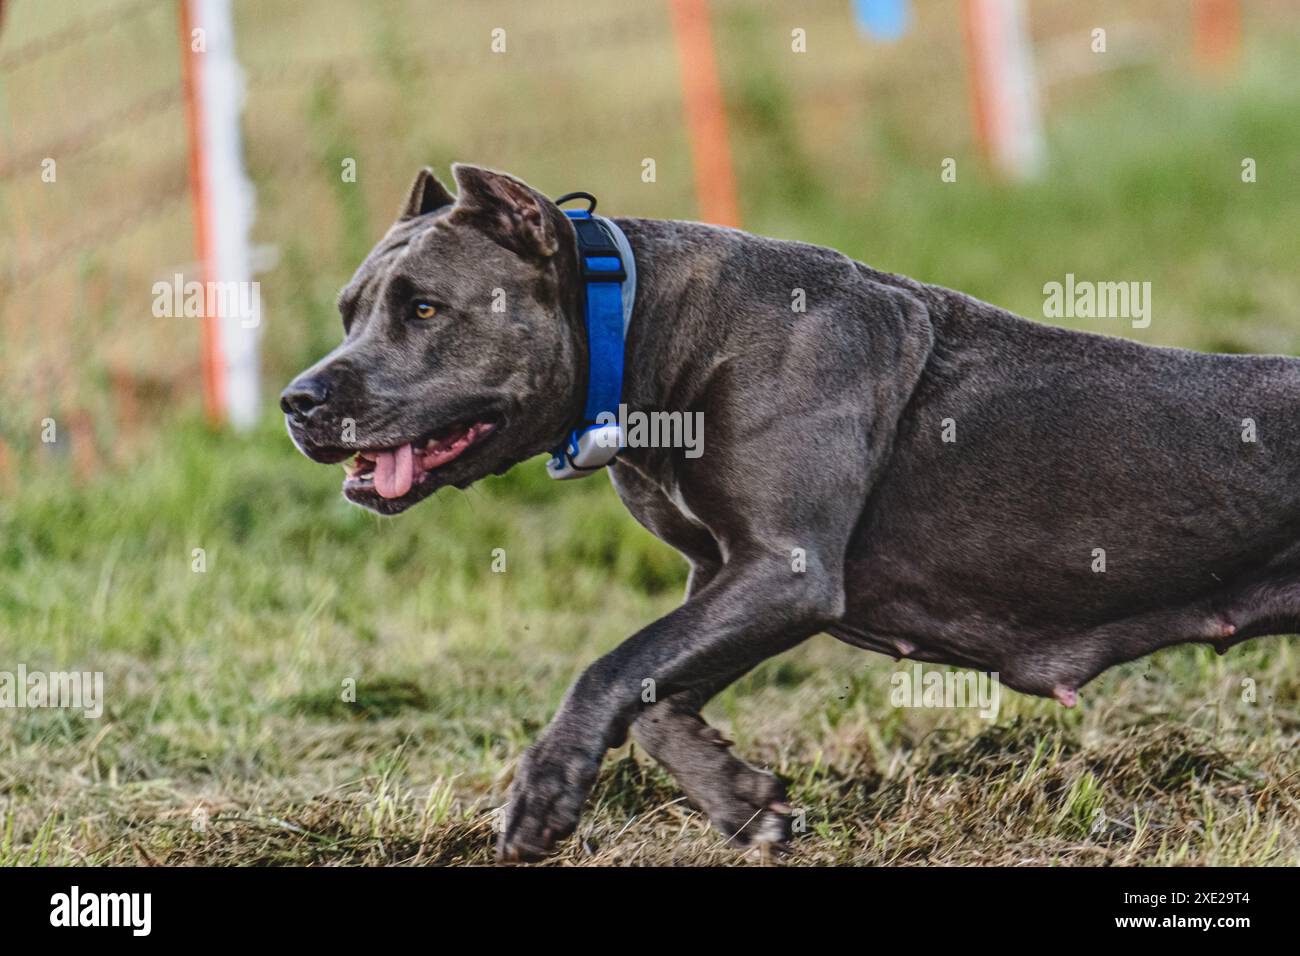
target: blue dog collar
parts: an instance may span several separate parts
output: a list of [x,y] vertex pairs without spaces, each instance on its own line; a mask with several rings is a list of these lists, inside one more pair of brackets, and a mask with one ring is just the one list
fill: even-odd
[[586,198],[590,204],[586,210],[564,210],[574,227],[577,238],[580,272],[585,287],[584,308],[589,357],[587,394],[581,423],[569,434],[563,446],[552,450],[547,469],[550,478],[561,480],[584,477],[610,463],[625,443],[618,415],[622,394],[625,338],[634,305],[636,285],[635,261],[629,242],[619,227],[607,218],[593,215],[597,200],[588,193],[570,193],[556,200],[558,205],[574,198]]

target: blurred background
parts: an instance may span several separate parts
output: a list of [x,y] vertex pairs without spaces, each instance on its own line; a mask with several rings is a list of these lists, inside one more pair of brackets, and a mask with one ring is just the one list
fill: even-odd
[[[1138,273],[1155,284],[1157,319],[1142,335],[1150,341],[1290,352],[1296,331],[1286,301],[1298,230],[1267,231],[1294,213],[1293,64],[1300,10],[1286,0],[1069,3],[1035,0],[1027,5],[1029,73],[1046,142],[1040,174],[1011,187],[981,152],[978,78],[970,44],[971,2],[898,3],[906,19],[870,18],[871,1],[825,0],[799,4],[713,0],[711,39],[725,97],[725,132],[739,224],[754,231],[834,245],[881,268],[962,289],[1041,318],[1042,283],[1069,273],[1115,278]],[[336,341],[332,298],[391,217],[417,167],[461,160],[506,169],[553,195],[578,187],[595,192],[610,214],[710,219],[697,192],[684,76],[699,66],[697,49],[682,49],[669,0],[610,3],[302,2],[234,2],[235,54],[244,73],[243,154],[256,199],[250,243],[264,302],[263,376],[268,394]],[[149,311],[154,281],[199,274],[182,68],[184,54],[176,0],[91,0],[78,4],[6,1],[0,44],[0,329],[3,333],[4,474],[40,442],[30,423],[49,416],[68,424],[66,450],[83,474],[118,456],[200,398],[201,322],[154,318]],[[1197,22],[1226,7],[1220,50],[1208,49]],[[1264,163],[1256,183],[1243,187],[1239,164],[1247,156]],[[57,182],[42,181],[44,159],[57,161]],[[954,160],[956,183],[940,181],[944,158]],[[344,159],[356,160],[355,183],[340,176]],[[655,160],[655,182],[642,181],[645,159]],[[1097,28],[1105,30],[1105,52],[1093,52]],[[503,30],[504,51],[493,52],[493,30]],[[1011,57],[1002,37],[994,55]]]
[[[192,26],[178,0],[2,1],[0,25],[0,659],[107,670],[114,694],[103,730],[41,713],[2,718],[0,741],[21,766],[0,789],[25,858],[133,860],[113,835],[194,809],[325,806],[340,841],[353,823],[324,793],[355,795],[371,833],[392,825],[419,849],[452,817],[468,827],[582,663],[677,603],[686,567],[622,513],[604,478],[550,487],[536,461],[465,495],[445,493],[398,522],[382,522],[341,502],[337,474],[295,455],[273,402],[283,384],[339,341],[335,294],[390,222],[418,166],[466,161],[509,171],[549,194],[587,189],[607,214],[730,221],[754,232],[833,246],[876,267],[962,290],[1042,321],[1045,283],[1065,278],[1152,282],[1151,326],[1114,319],[1052,320],[1153,343],[1242,352],[1300,353],[1300,83],[1300,8],[1289,0],[1028,1],[710,0],[476,2],[233,0],[234,52],[243,80],[241,156],[251,188],[247,267],[261,285],[260,408],[251,429],[235,431],[205,411],[203,321],[153,315],[154,282],[204,275],[203,227],[187,76]],[[981,732],[958,716],[886,712],[887,665],[832,646],[765,669],[720,704],[734,717],[769,692],[797,716],[747,731],[772,764],[801,766],[830,722],[842,737],[815,760],[890,778],[914,743],[939,724]],[[1099,681],[1141,713],[1199,714],[1232,676],[1198,649],[1183,649],[1163,682],[1142,662]],[[1289,640],[1249,649],[1257,674],[1277,677],[1268,724],[1282,754],[1294,740],[1297,704]],[[1196,844],[1192,854],[1222,862],[1294,851],[1294,836],[1257,845],[1243,827],[1240,846]],[[202,835],[149,830],[153,854],[216,853]],[[338,703],[337,684],[350,673],[362,681],[364,714]],[[510,573],[492,574],[490,548],[510,554]],[[1106,715],[1071,716],[1100,734]]]

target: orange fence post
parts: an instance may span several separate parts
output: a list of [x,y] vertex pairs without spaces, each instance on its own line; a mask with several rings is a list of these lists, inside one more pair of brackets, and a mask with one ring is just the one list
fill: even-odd
[[725,106],[710,29],[707,0],[669,0],[680,63],[689,136],[697,192],[703,220],[722,225],[737,227],[740,222],[735,180],[727,129]]
[[[14,470],[8,445],[0,438],[0,488],[7,496],[16,493],[16,482],[14,476]],[[0,13],[3,8],[3,0],[0,0]]]
[[[203,127],[199,104],[201,75],[194,61],[196,54],[192,48],[193,23],[188,0],[178,0],[183,93],[189,145],[189,175],[196,250],[205,291],[214,277],[211,273],[212,244],[209,229],[207,186],[203,161]],[[222,392],[223,378],[219,372],[221,365],[218,319],[208,307],[205,293],[205,306],[202,321],[202,368],[204,407],[210,421],[216,425],[224,419],[225,400]]]
[[1240,44],[1241,30],[1241,8],[1239,0],[1196,0],[1193,13],[1196,54],[1202,65],[1213,70],[1221,70],[1231,65],[1236,59]]
[[975,139],[986,161],[993,163],[991,143],[992,139],[992,107],[984,79],[987,69],[983,61],[984,47],[980,41],[976,7],[968,0],[963,0],[963,37],[967,55],[968,94]]

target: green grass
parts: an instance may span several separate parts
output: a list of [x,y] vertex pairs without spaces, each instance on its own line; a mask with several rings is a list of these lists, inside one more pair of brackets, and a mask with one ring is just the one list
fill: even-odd
[[[686,565],[626,515],[605,479],[552,484],[537,460],[464,493],[448,492],[391,521],[350,508],[338,495],[339,472],[303,460],[273,420],[246,437],[215,434],[182,412],[79,483],[64,460],[32,444],[19,456],[21,479],[0,503],[0,668],[104,670],[107,711],[96,722],[58,711],[0,710],[0,863],[487,863],[493,822],[513,765],[584,665],[680,601]],[[761,41],[739,15],[723,43],[747,225],[757,231],[832,244],[875,265],[964,290],[1037,317],[1044,283],[1064,277],[1152,280],[1155,320],[1146,331],[1103,320],[1089,327],[1154,342],[1241,351],[1300,351],[1300,189],[1300,89],[1288,80],[1298,38],[1283,31],[1256,43],[1243,78],[1220,89],[1144,68],[1097,82],[1088,104],[1052,116],[1052,168],[1043,182],[1018,188],[989,182],[966,142],[924,141],[906,122],[925,102],[920,89],[857,120],[872,152],[873,187],[860,190],[814,135],[780,74],[736,50]],[[996,723],[963,711],[893,709],[888,702],[894,663],[820,637],[757,670],[716,699],[706,712],[745,756],[783,776],[804,822],[788,860],[796,864],[1294,864],[1300,862],[1300,692],[1295,638],[1258,639],[1220,658],[1203,648],[1178,648],[1111,671],[1084,689],[1077,711],[1006,692]],[[312,87],[285,109],[286,139],[298,122],[318,169],[311,194],[321,219],[294,220],[306,204],[278,177],[260,185],[282,261],[267,277],[269,378],[282,381],[337,336],[330,298],[372,236],[358,233],[399,199],[396,181],[363,197],[333,185],[327,173],[369,133],[363,86]],[[735,860],[662,771],[628,746],[608,759],[578,834],[557,856],[562,863],[727,863]],[[561,159],[537,155],[536,166],[500,163],[548,188],[577,186]],[[437,142],[436,116],[409,137],[381,128],[377,141]],[[1242,156],[1259,160],[1259,183],[1239,181]],[[958,157],[958,183],[940,182],[939,161]],[[393,83],[419,84],[396,62]],[[505,573],[493,572],[494,549],[505,552]]]
[[[61,482],[57,463],[38,470],[0,513],[0,623],[6,662],[106,671],[107,709],[98,722],[54,710],[0,713],[1,861],[13,863],[481,863],[490,860],[491,824],[513,761],[545,723],[564,689],[585,663],[676,603],[684,580],[684,563],[625,516],[605,479],[555,486],[537,460],[465,493],[445,492],[401,520],[378,519],[341,501],[337,472],[302,460],[276,427],[242,439],[180,427],[127,474],[108,474],[77,490]],[[798,863],[1280,863],[1300,860],[1296,749],[1300,696],[1292,638],[1255,641],[1221,658],[1200,647],[1174,650],[1109,673],[1086,688],[1079,712],[1007,692],[994,725],[965,712],[890,708],[892,662],[820,638],[744,678],[709,708],[743,753],[783,775],[807,824],[789,860]],[[580,834],[559,857],[570,862],[727,862],[732,858],[662,772],[627,747],[608,762]],[[1242,701],[1241,679],[1256,681],[1257,701]],[[491,570],[496,547],[506,553],[505,573]],[[206,553],[206,571],[193,571],[194,548]]]

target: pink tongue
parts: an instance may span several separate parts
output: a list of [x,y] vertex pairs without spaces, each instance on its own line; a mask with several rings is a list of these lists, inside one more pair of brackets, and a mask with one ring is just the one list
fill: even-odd
[[410,489],[414,481],[414,458],[412,446],[408,443],[394,450],[382,450],[377,453],[374,478],[375,488],[382,497],[389,499],[404,496]]

